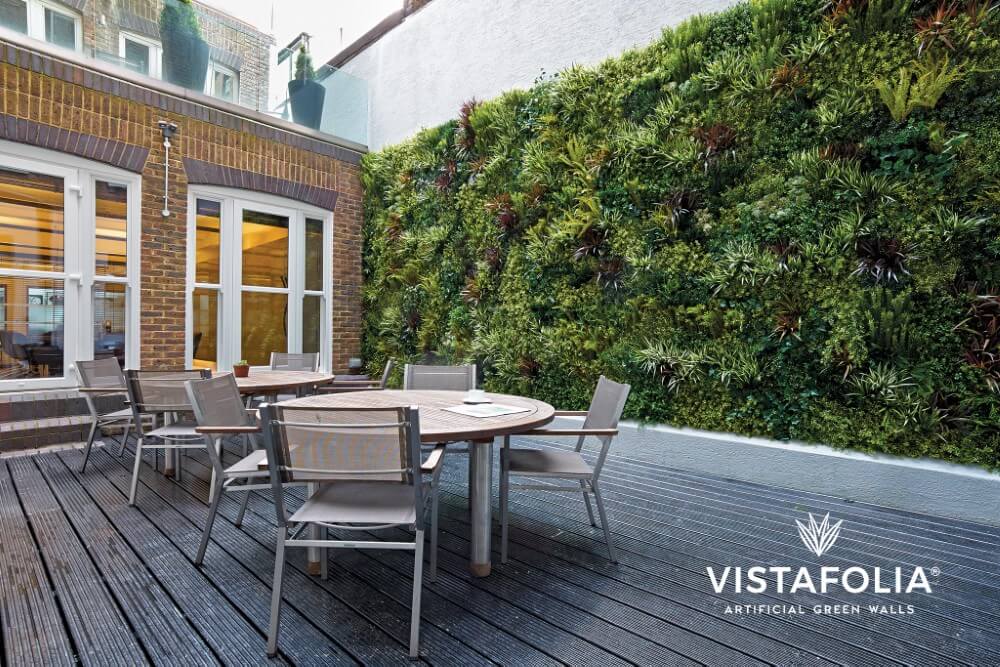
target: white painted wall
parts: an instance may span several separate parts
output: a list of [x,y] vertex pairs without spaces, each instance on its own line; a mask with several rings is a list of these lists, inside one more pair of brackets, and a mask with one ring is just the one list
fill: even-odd
[[736,3],[731,0],[434,0],[343,66],[343,70],[368,82],[369,147],[373,150],[405,139],[423,127],[435,126],[457,116],[460,105],[469,98],[489,99],[509,89],[529,87],[544,69],[549,75],[573,64],[592,64],[655,40],[666,26],[674,25],[695,14],[714,12]]

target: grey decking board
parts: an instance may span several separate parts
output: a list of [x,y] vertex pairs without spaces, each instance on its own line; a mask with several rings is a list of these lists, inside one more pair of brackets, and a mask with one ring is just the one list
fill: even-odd
[[[516,623],[521,630],[521,638],[542,651],[552,652],[555,647],[564,652],[553,656],[572,664],[626,664],[622,660],[595,645],[574,636],[540,618],[522,619],[511,605],[476,589],[462,588],[462,582],[441,571],[435,589],[439,593],[448,594],[448,598],[457,604],[466,603],[468,611],[475,613],[475,609],[490,609],[494,612],[485,616],[491,619],[495,616],[500,618],[499,625],[506,628],[509,623]],[[408,572],[412,572],[412,557],[397,553],[371,551],[371,558],[389,559],[396,567],[401,576],[405,578]],[[272,523],[273,510],[269,504],[258,512],[255,508],[261,498],[259,493],[251,504],[251,512],[256,512],[258,516]],[[295,494],[296,490],[285,492],[290,509],[296,507],[302,500]],[[467,604],[470,593],[478,600],[479,604]],[[463,592],[458,593],[451,592],[457,587]]]
[[[304,556],[299,549],[288,550],[289,565],[299,573],[286,572],[286,591],[293,604],[300,606],[306,602],[289,587],[289,582],[294,575],[307,584],[311,596],[335,592],[339,598],[351,600],[354,605],[369,614],[368,620],[385,631],[384,624],[375,622],[374,617],[385,615],[376,607],[387,605],[392,607],[398,618],[393,618],[392,629],[400,648],[386,652],[389,658],[401,655],[405,639],[408,635],[408,599],[405,607],[373,588],[352,581],[353,588],[338,591],[331,583],[304,576]],[[270,531],[257,530],[256,541],[252,538],[255,516],[249,512],[241,531],[226,521],[226,516],[235,516],[239,495],[226,494],[221,501],[223,509],[216,521],[213,543],[227,547],[227,552],[247,566],[265,567],[269,573],[273,565],[273,549],[270,545],[274,540],[273,520],[269,525]],[[442,649],[441,655],[466,664],[474,654],[463,645],[456,647],[457,642],[447,637],[430,632],[429,640],[425,632],[425,645],[436,645]],[[193,495],[187,498],[174,497],[173,508],[196,525],[203,523],[206,509],[202,501]],[[207,496],[207,482],[189,471],[178,485],[193,494],[195,488]],[[156,492],[172,483],[158,476],[153,478],[146,474],[144,483]],[[273,516],[273,505],[267,508]],[[333,620],[322,625],[330,626]]]
[[[627,443],[616,442],[608,457],[609,463],[627,468],[638,467],[676,478],[689,480],[703,484],[717,484],[759,492],[762,497],[771,498],[800,499],[815,503],[829,502],[837,504],[847,502],[841,497],[785,487],[772,486],[700,472],[670,467],[668,463],[650,461],[644,458],[631,457],[621,451],[627,448]],[[949,517],[935,516],[860,502],[851,502],[853,512],[859,515],[888,518],[900,524],[944,532],[950,531],[957,535],[964,534],[1000,541],[1000,527]],[[514,438],[518,446],[532,447],[540,444],[558,447],[566,447],[566,442],[536,438]]]
[[69,522],[59,507],[32,458],[9,458],[8,464],[14,484],[32,528],[55,591],[60,600],[68,630],[73,637],[79,660],[85,664],[102,664],[135,665],[148,663],[143,649],[132,633],[129,621],[119,608]]
[[[644,549],[697,550],[701,553],[709,553],[712,564],[740,564],[744,559],[754,563],[770,563],[780,556],[781,564],[797,566],[811,564],[803,558],[807,554],[801,546],[780,549],[772,544],[762,544],[733,531],[718,533],[705,520],[694,526],[669,523],[664,520],[657,520],[656,529],[644,524],[650,523],[642,515],[626,512],[617,512],[608,508],[617,527],[617,534],[623,539],[632,540],[633,550]],[[918,594],[918,598],[926,598],[926,609],[945,609],[943,613],[984,628],[992,627],[991,615],[1000,614],[1000,608],[993,605],[976,606],[977,598],[984,590],[967,581],[959,583],[961,587],[936,587],[934,595]],[[541,491],[532,496],[519,496],[516,501],[513,495],[511,502],[521,502],[526,498],[537,500],[567,509],[573,504],[565,495]],[[893,601],[910,602],[899,595],[885,594],[879,598],[882,602]],[[824,555],[824,564],[844,564],[840,559]],[[580,512],[573,515],[574,523],[589,526]],[[863,593],[855,597],[860,600],[868,599]],[[738,556],[743,557],[739,563],[735,561]]]
[[9,664],[40,665],[75,665],[73,644],[67,632],[43,564],[16,494],[5,463],[0,460],[0,600],[0,623],[2,627],[4,663]]
[[139,509],[127,506],[127,497],[101,473],[103,467],[109,465],[107,454],[95,449],[84,476],[74,472],[79,463],[79,452],[60,452],[60,456],[88,492],[105,510],[114,523],[122,537],[140,553],[152,573],[171,594],[191,623],[195,625],[223,662],[234,665],[267,663],[262,635],[250,625],[239,610],[177,550],[155,522],[150,521]]
[[[822,654],[833,660],[854,655],[851,664],[862,662],[867,654],[869,660],[876,657],[870,653],[852,654],[852,650],[864,650],[850,644],[844,645],[842,641],[865,632],[864,628],[850,632],[834,632],[837,623],[820,619],[819,628],[810,628],[818,620],[807,617],[789,617],[788,623],[793,624],[798,642],[808,642],[811,635],[813,644],[806,644],[807,649]],[[519,518],[512,523],[512,552],[519,545],[532,547],[539,542],[546,542],[547,550],[535,560],[545,564],[545,559],[552,560],[559,558],[574,563],[582,560],[590,568],[598,568],[605,564],[599,552],[602,545],[599,538],[588,544],[585,550],[571,548],[579,542],[571,539],[565,544],[550,541],[536,532],[526,533],[518,527],[524,518]],[[925,633],[916,636],[912,629],[902,634],[916,641],[953,652],[974,664],[989,664],[1000,659],[998,653],[985,651],[965,642],[948,643],[949,638]],[[631,577],[632,568],[619,568],[609,564],[604,568],[607,576],[630,580],[630,585],[655,594],[661,594],[648,584],[652,572],[637,572]],[[875,631],[882,627],[881,634],[893,637],[905,630],[891,623],[892,617],[865,617]],[[782,622],[781,617],[755,616],[733,616],[731,622],[758,624],[770,621]],[[696,586],[704,580],[704,575],[698,576],[689,572],[688,581],[677,584],[702,595],[707,594]],[[877,640],[877,632],[872,632],[873,640],[868,649],[880,651],[884,648]],[[658,570],[654,576],[665,582],[674,583],[667,572]],[[876,658],[871,664],[880,664],[893,657],[890,652]],[[727,601],[736,604],[746,601],[731,595]],[[721,597],[714,601],[715,607],[725,600]],[[457,515],[461,518],[461,509],[448,514]],[[891,639],[885,643],[891,645],[896,642]],[[884,625],[892,625],[887,633]],[[791,644],[795,639],[786,639]],[[677,596],[676,590],[670,595]]]
[[[256,639],[249,650],[260,659],[264,657],[263,633],[267,626],[270,598],[270,579],[273,568],[273,555],[262,565],[264,572],[256,573],[246,568],[216,544],[210,544],[204,566],[199,569],[191,564],[202,528],[191,523],[178,512],[169,498],[157,494],[157,487],[161,482],[175,495],[174,502],[180,502],[185,496],[183,490],[143,464],[141,483],[144,487],[138,496],[140,509],[149,512],[148,518],[164,531],[164,536],[178,552],[186,565],[203,577],[204,583],[218,589],[222,595],[233,600],[226,605],[237,609],[255,629]],[[309,662],[354,662],[359,654],[376,662],[381,657],[377,650],[382,644],[374,632],[365,637],[372,641],[357,643],[352,651],[316,626],[316,618],[326,615],[328,610],[320,609],[308,616],[302,615],[290,604],[282,614],[282,634],[288,641],[282,643],[282,652],[289,658]],[[96,464],[122,495],[127,491],[129,476],[124,467],[105,454]],[[329,631],[342,636],[347,626],[357,627],[366,625],[361,618],[345,615],[331,620]],[[299,583],[293,573],[287,572],[285,581],[286,591],[293,590]],[[165,530],[168,526],[177,530]]]
[[142,643],[154,664],[219,664],[212,651],[148,571],[140,559],[125,542],[59,459],[51,453],[35,459],[67,518],[72,522],[110,590],[131,622],[133,632]]

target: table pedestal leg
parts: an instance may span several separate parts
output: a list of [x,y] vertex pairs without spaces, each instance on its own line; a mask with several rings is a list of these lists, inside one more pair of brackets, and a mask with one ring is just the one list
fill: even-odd
[[487,577],[491,571],[491,506],[492,486],[491,482],[493,462],[493,440],[471,443],[469,453],[470,465],[469,489],[471,524],[470,570],[473,575],[479,577]]
[[[311,575],[319,575],[321,572],[321,558],[326,556],[325,551],[315,547],[307,547],[307,573]],[[320,535],[318,526],[313,525],[308,528],[309,535],[309,539],[319,539]],[[312,496],[317,489],[317,485],[311,483],[307,485],[307,498]]]

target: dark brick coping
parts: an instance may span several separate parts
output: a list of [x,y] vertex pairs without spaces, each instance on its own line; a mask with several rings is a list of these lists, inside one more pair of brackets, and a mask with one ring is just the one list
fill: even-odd
[[10,64],[89,89],[157,108],[165,112],[174,113],[228,129],[247,133],[262,139],[275,141],[285,145],[304,150],[352,164],[360,164],[362,152],[302,135],[187,99],[129,82],[74,63],[34,51],[6,39],[0,39],[0,59]]
[[149,148],[94,136],[0,113],[0,139],[5,139],[71,154],[101,162],[133,172],[141,173],[149,153]]
[[273,194],[313,205],[325,210],[334,210],[338,195],[337,191],[292,181],[185,157],[183,161],[188,184],[217,185]]

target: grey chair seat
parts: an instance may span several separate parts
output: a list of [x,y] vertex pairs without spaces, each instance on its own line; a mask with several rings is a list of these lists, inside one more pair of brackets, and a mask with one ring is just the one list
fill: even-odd
[[254,451],[231,466],[225,469],[224,474],[227,477],[258,476],[267,476],[266,463],[266,450],[260,449]]
[[125,408],[123,409],[101,415],[99,419],[103,422],[132,419],[133,416],[131,408]]
[[546,450],[512,449],[509,452],[509,471],[513,473],[543,477],[548,476],[590,478],[593,474],[593,470],[578,452],[566,452]]
[[181,421],[156,428],[144,433],[144,437],[173,438],[178,438],[182,437],[191,438],[203,438],[195,430],[196,426],[196,422]]
[[410,524],[416,520],[416,509],[414,503],[414,490],[412,485],[390,482],[337,482],[326,485],[310,497],[292,516],[290,520],[296,522],[347,524],[351,523],[366,524]]

